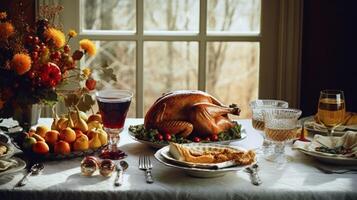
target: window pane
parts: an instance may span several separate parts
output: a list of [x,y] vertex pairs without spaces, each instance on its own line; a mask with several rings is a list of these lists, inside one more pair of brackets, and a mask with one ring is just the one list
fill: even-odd
[[[93,75],[95,79],[100,81],[97,82],[98,86],[115,86],[119,88],[130,90],[135,93],[132,101],[130,107],[128,115],[130,117],[135,117],[136,105],[136,97],[135,92],[136,86],[135,82],[136,74],[136,42],[130,42],[102,41],[95,41],[98,51],[95,57],[90,57],[86,56],[86,58],[84,66],[87,66],[93,69]],[[102,68],[101,66],[107,66],[106,68]],[[110,76],[114,73],[114,77]]]
[[144,30],[147,31],[198,31],[199,27],[199,0],[144,0]]
[[197,89],[198,77],[198,42],[145,42],[144,45],[144,115],[154,102],[154,101],[164,93],[174,90],[189,89]]
[[251,114],[249,106],[250,101],[258,98],[259,68],[259,42],[211,42],[207,44],[207,68],[208,72],[207,83],[207,88],[208,92],[216,97],[225,104],[230,104],[235,103],[242,109],[240,118],[249,118]]
[[251,32],[258,33],[260,30],[261,0],[209,0],[207,2],[207,29],[208,33],[220,32],[233,33],[247,33]]
[[83,29],[88,30],[126,30],[135,31],[136,17],[136,0],[83,0],[81,5],[84,13],[82,20]]

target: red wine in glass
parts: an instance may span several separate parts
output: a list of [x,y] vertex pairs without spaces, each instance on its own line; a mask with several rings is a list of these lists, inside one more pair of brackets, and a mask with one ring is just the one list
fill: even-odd
[[122,129],[124,126],[125,121],[129,108],[131,101],[115,102],[103,102],[98,99],[98,105],[100,112],[103,121],[104,127],[112,129]]
[[97,92],[96,95],[97,101],[100,113],[102,117],[104,127],[109,137],[109,144],[108,149],[104,149],[100,154],[100,158],[105,159],[111,159],[115,160],[124,158],[127,155],[122,151],[117,148],[120,137],[120,133],[122,132],[127,114],[130,106],[131,100],[133,95],[130,91],[114,89],[105,89]]

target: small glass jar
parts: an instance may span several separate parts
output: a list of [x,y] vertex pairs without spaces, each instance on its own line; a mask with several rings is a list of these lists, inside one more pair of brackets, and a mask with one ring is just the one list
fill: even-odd
[[92,176],[94,172],[98,169],[98,163],[96,159],[91,157],[85,157],[81,162],[81,173],[85,176]]
[[108,159],[104,159],[100,164],[99,170],[100,168],[100,174],[105,177],[110,177],[114,171],[115,169],[115,164],[112,160]]

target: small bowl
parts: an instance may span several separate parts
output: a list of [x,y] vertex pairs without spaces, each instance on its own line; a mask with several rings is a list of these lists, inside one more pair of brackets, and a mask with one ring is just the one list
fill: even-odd
[[92,176],[94,172],[98,169],[98,163],[94,156],[86,156],[81,162],[81,171],[82,175],[87,176]]
[[105,159],[101,161],[100,166],[100,174],[105,177],[110,177],[114,171],[115,169],[115,164],[112,160],[108,159]]

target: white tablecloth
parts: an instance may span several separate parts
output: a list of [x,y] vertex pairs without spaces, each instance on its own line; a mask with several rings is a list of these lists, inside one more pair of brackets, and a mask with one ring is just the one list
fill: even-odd
[[[12,189],[14,185],[20,180],[24,172],[7,175],[0,177],[0,200],[10,199],[63,200],[74,199],[78,200],[101,199],[181,199],[325,199],[357,199],[357,174],[324,174],[314,167],[318,162],[298,152],[288,149],[287,153],[294,157],[293,161],[288,163],[282,170],[278,170],[274,164],[259,158],[260,176],[263,182],[262,186],[253,186],[250,182],[249,175],[244,172],[231,173],[223,177],[202,179],[188,176],[183,171],[167,167],[159,163],[152,157],[154,167],[153,170],[154,184],[146,184],[143,171],[138,169],[138,156],[143,153],[153,154],[155,150],[130,138],[125,128],[120,143],[122,149],[129,155],[126,159],[130,166],[124,175],[124,185],[120,187],[113,186],[114,176],[105,179],[99,175],[91,177],[85,177],[80,174],[80,158],[64,161],[51,161],[45,163],[45,169],[41,175],[31,177],[29,182],[25,187]],[[248,135],[246,139],[232,144],[242,146],[246,148],[257,148],[262,142],[262,137],[251,127],[250,120],[240,120]],[[126,126],[143,123],[143,119],[127,119]],[[42,119],[40,123],[50,123],[48,119]]]

